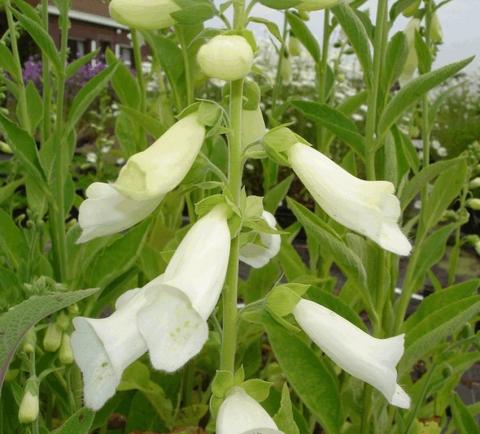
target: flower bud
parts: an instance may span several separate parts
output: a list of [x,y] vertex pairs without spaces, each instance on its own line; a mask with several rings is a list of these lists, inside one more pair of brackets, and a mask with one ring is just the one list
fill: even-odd
[[406,37],[408,48],[408,53],[407,58],[405,62],[403,70],[399,78],[400,83],[402,86],[406,83],[411,80],[418,66],[418,58],[415,46],[415,36],[416,32],[420,27],[420,20],[413,17],[408,24],[404,32]]
[[251,70],[253,63],[254,54],[252,48],[248,42],[244,37],[236,35],[218,35],[202,46],[198,52],[197,59],[201,69],[208,77],[220,79],[228,81],[232,81],[244,78]]
[[343,3],[347,1],[345,0],[305,0],[297,6],[296,7],[301,10],[312,11],[325,9],[333,7],[341,3]]
[[478,198],[472,198],[467,201],[467,207],[471,208],[471,209],[476,211],[480,211],[480,199]]
[[62,340],[62,331],[56,323],[50,323],[47,328],[44,338],[43,343],[44,350],[47,352],[56,352],[59,348],[61,344]]
[[56,323],[61,330],[63,331],[67,331],[69,327],[70,323],[70,319],[66,313],[62,311],[57,317],[56,322]]
[[110,15],[118,22],[131,28],[143,30],[152,30],[161,29],[172,26],[175,22],[170,14],[181,9],[174,0],[112,0],[109,5]]
[[432,17],[431,24],[430,34],[431,40],[434,43],[438,44],[442,43],[443,39],[443,30],[439,19],[438,14],[434,13]]
[[417,11],[420,5],[421,0],[417,0],[409,6],[403,10],[403,15],[406,17],[410,17],[414,15]]
[[18,415],[19,422],[23,424],[33,423],[38,418],[39,410],[38,385],[38,379],[35,377],[31,377],[27,382],[25,388],[24,395],[20,404]]
[[79,308],[77,303],[70,305],[67,309],[69,314],[72,315],[77,315],[79,312]]
[[35,352],[36,340],[36,335],[35,331],[32,327],[26,334],[23,341],[22,348],[23,351],[28,354],[31,354]]
[[63,334],[61,346],[59,352],[59,358],[61,363],[65,365],[68,365],[73,363],[74,359],[71,345],[70,340],[70,336],[67,334]]
[[10,146],[6,143],[0,140],[0,152],[2,152],[6,154],[13,154],[13,152]]
[[472,180],[471,179],[469,186],[471,190],[475,189],[480,188],[480,177],[477,177]]
[[290,36],[289,40],[288,51],[291,57],[292,56],[301,56],[302,46],[299,40],[294,36]]
[[288,84],[291,82],[292,76],[292,70],[290,60],[288,57],[283,57],[281,63],[280,68],[281,72],[282,80],[284,84]]

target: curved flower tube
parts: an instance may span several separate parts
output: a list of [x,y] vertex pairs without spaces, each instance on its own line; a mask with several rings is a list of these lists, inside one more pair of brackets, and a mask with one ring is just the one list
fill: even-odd
[[78,317],[73,320],[75,330],[70,339],[74,357],[83,374],[85,403],[87,407],[97,410],[114,394],[124,370],[134,361],[148,351],[154,367],[170,372],[177,370],[200,351],[208,337],[207,320],[216,305],[224,283],[230,251],[230,233],[227,221],[227,211],[220,205],[193,225],[179,245],[164,274],[155,279],[142,288],[133,289],[122,295],[116,302],[116,310],[111,316],[101,319]]
[[274,421],[258,402],[251,397],[240,387],[235,387],[223,402],[220,407],[216,422],[216,434],[284,434],[278,428]]
[[126,164],[121,170],[117,181],[113,184],[95,182],[89,186],[86,192],[87,199],[81,204],[79,211],[79,224],[82,229],[82,234],[76,243],[83,243],[98,237],[114,234],[129,228],[146,218],[160,203],[168,192],[174,189],[182,180],[190,169],[200,150],[205,137],[205,126],[198,122],[196,112],[178,121],[147,149],[130,157]]
[[[194,224],[180,243],[164,274],[145,287],[148,304],[140,313],[138,320],[139,329],[149,348],[152,365],[158,369],[172,372],[178,369],[201,350],[208,337],[207,320],[218,302],[226,275],[230,250],[230,233],[227,221],[227,212],[223,206],[218,206]],[[162,287],[161,292],[156,288],[157,284]]]
[[400,202],[394,194],[394,185],[386,181],[366,181],[355,177],[321,153],[303,143],[296,143],[288,149],[288,159],[293,169],[315,200],[329,216],[348,228],[357,232],[373,240],[384,249],[399,255],[410,255],[411,245],[397,223],[401,215]]
[[177,186],[187,174],[201,149],[205,136],[205,126],[199,122],[197,113],[193,113],[178,121],[163,134],[158,140],[145,150],[130,157],[125,166],[121,169],[118,179],[113,185],[121,194],[138,201],[149,200],[166,194]]
[[384,395],[390,404],[406,409],[410,407],[410,398],[406,393],[397,383],[397,376],[396,367],[404,351],[404,334],[386,339],[377,339],[366,333],[336,313],[318,304],[308,300],[301,300],[294,309],[293,314],[297,322],[305,332],[319,348],[339,366],[351,375],[364,381],[376,388]]
[[[260,240],[261,244],[248,243],[241,247],[240,252],[240,260],[254,268],[260,268],[266,265],[271,259],[277,255],[280,250],[281,240],[281,236],[277,234],[261,233],[260,236]],[[262,216],[263,220],[274,230],[276,227],[276,219],[272,214],[266,211],[263,211]]]
[[163,195],[155,198],[143,201],[135,201],[121,194],[109,184],[105,183],[95,182],[88,187],[86,191],[87,199],[80,205],[79,212],[79,224],[83,232],[76,243],[84,243],[98,237],[109,235],[123,231],[133,226],[144,219],[154,211],[163,199]]
[[112,0],[109,5],[110,15],[118,22],[134,29],[149,30],[154,30],[166,28],[175,24],[175,20],[171,17],[171,13],[181,9],[174,0]]

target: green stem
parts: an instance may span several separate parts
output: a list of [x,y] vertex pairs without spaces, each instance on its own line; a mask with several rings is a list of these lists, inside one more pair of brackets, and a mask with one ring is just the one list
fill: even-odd
[[[42,80],[43,102],[43,110],[42,133],[42,145],[43,147],[50,136],[51,100],[50,71],[50,68],[48,56],[42,52]],[[42,0],[42,21],[44,29],[48,34],[49,28],[48,8],[49,4],[48,0]]]
[[[136,72],[137,81],[139,86],[140,94],[140,110],[142,113],[146,113],[146,88],[145,81],[143,73],[142,60],[142,55],[137,30],[131,28],[132,42],[134,54],[134,60]],[[146,147],[147,143],[145,133],[142,127],[142,140],[143,144],[142,149]]]
[[378,0],[376,23],[375,30],[373,70],[373,81],[369,90],[368,97],[368,111],[366,123],[366,164],[367,178],[370,180],[375,180],[375,155],[377,147],[376,131],[377,123],[377,119],[378,103],[380,87],[381,73],[384,62],[388,36],[388,0]]
[[[240,241],[237,235],[232,241],[226,281],[223,296],[223,330],[221,354],[220,369],[235,372],[235,359],[237,340],[237,310],[238,288],[239,254]],[[243,95],[243,89],[244,79],[231,82],[230,114],[230,122],[231,132],[229,139],[228,185],[234,202],[239,207],[241,194],[243,165],[242,156],[242,143],[241,139],[242,125]],[[244,0],[234,0],[234,27],[238,30],[242,29],[244,24]]]
[[14,58],[15,66],[17,70],[17,83],[19,90],[18,98],[20,106],[20,118],[21,124],[27,131],[31,132],[31,126],[27,108],[27,103],[25,87],[23,79],[22,68],[19,54],[16,29],[12,13],[12,8],[10,0],[5,0],[5,10],[10,36],[12,53]]
[[288,23],[286,14],[284,14],[284,19],[282,35],[282,43],[280,47],[278,55],[279,55],[277,65],[275,80],[272,93],[272,105],[271,112],[272,116],[273,126],[278,123],[276,119],[276,115],[277,101],[279,97],[282,86],[282,77],[281,70],[283,59],[285,55],[286,51],[286,45],[285,45],[287,34],[287,23]]
[[[324,13],[323,33],[322,44],[322,56],[320,64],[317,67],[317,75],[318,97],[320,103],[326,103],[327,97],[327,75],[328,67],[329,45],[331,32],[330,27],[330,10],[325,8]],[[317,128],[317,148],[323,153],[327,155],[329,154],[328,143],[325,142],[325,130],[320,124]]]
[[372,432],[369,430],[370,424],[370,419],[372,403],[373,389],[369,384],[365,383],[364,385],[363,404],[363,412],[362,416],[360,434],[369,434]]
[[191,105],[194,101],[194,91],[192,79],[191,67],[189,58],[188,53],[188,47],[186,43],[185,34],[181,25],[176,26],[176,30],[182,50],[184,67],[185,69],[185,75],[187,94],[187,105]]

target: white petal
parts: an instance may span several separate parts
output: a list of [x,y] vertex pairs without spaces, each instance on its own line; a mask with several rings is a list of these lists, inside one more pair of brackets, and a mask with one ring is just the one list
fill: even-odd
[[154,285],[159,282],[165,283],[182,291],[189,297],[193,306],[203,319],[207,319],[215,307],[223,287],[227,270],[230,251],[230,234],[225,211],[222,207],[216,207],[192,226],[179,245],[169,263],[165,272],[159,280],[156,279],[150,283]]
[[379,244],[382,248],[395,253],[404,255],[409,254],[411,247],[409,241],[399,228],[398,223],[401,213],[399,200],[394,194],[394,186],[390,182],[382,181],[365,181],[355,177],[321,153],[306,145],[298,143],[289,148],[288,157],[293,169],[315,200],[329,216],[348,228],[368,237]]
[[165,285],[161,285],[157,287],[152,287],[147,291],[148,304],[139,311],[137,318],[138,327],[148,346],[151,363],[156,369],[173,372],[180,368],[193,357],[199,353],[208,338],[208,324],[194,309],[189,299],[181,290]]
[[295,308],[293,313],[298,323],[310,338],[339,366],[352,375],[368,383],[383,393],[389,402],[394,405],[398,405],[404,408],[409,402],[409,398],[397,383],[397,377],[396,366],[404,352],[404,334],[386,339],[376,339],[363,331],[339,315],[323,306],[307,300],[301,300]]
[[164,195],[175,188],[182,180],[190,169],[200,150],[205,137],[205,128],[198,120],[197,113],[193,113],[180,120],[169,129],[153,144],[145,150],[130,157],[126,164],[121,170],[118,178],[114,185],[115,188],[126,196],[136,200],[143,200],[150,199]]
[[154,211],[163,199],[163,196],[143,201],[137,201],[127,198],[110,185],[105,183],[95,182],[89,186],[86,192],[87,199],[81,205],[79,209],[79,224],[82,229],[82,234],[76,243],[83,243],[98,237],[114,234],[120,232],[133,226],[144,219]]
[[[280,235],[274,234],[262,233],[260,236],[261,245],[252,243],[248,243],[240,248],[240,260],[254,268],[260,268],[266,265],[271,259],[277,255],[280,249],[281,241]],[[262,217],[272,229],[275,229],[276,225],[275,217],[270,213],[263,210]]]
[[273,420],[260,404],[247,394],[243,389],[236,386],[224,401],[220,407],[216,423],[216,434],[282,434]]
[[113,396],[122,376],[124,369],[146,352],[147,347],[136,325],[136,319],[139,309],[145,305],[145,299],[141,291],[127,303],[123,304],[117,311],[108,318],[100,319],[94,319],[78,317],[73,320],[75,330],[72,335],[71,342],[74,357],[83,374],[84,384],[84,394],[86,406],[95,410],[100,409],[109,398]]

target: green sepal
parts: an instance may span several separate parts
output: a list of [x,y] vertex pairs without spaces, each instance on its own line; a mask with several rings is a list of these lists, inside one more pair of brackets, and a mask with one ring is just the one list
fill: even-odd
[[311,286],[297,283],[289,283],[287,284],[278,286],[273,289],[268,296],[267,301],[267,309],[272,313],[282,318],[292,313],[295,307],[301,299],[301,297],[308,289]]
[[258,402],[262,402],[268,398],[272,384],[273,383],[258,379],[250,379],[238,385],[249,395]]

